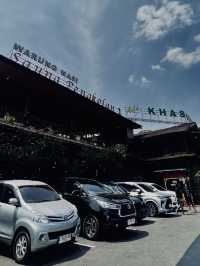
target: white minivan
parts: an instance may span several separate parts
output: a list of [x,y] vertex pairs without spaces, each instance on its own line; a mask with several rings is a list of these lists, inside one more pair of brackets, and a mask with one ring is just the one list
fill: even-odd
[[129,181],[131,182],[118,182],[118,185],[119,184],[123,187],[129,192],[131,196],[134,196],[140,194],[140,195],[144,200],[148,209],[148,216],[149,216],[153,217],[159,215],[157,214],[168,213],[177,212],[177,211],[179,207],[177,200],[176,193],[173,191],[169,191],[154,183],[144,182],[135,182]]

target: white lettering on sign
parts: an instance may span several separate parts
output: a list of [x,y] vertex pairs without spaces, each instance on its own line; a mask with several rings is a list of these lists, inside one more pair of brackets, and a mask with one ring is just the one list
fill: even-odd
[[25,48],[19,44],[15,43],[11,54],[10,59],[21,65],[57,83],[75,92],[91,101],[96,103],[110,110],[119,114],[121,114],[121,109],[114,106],[108,103],[107,103],[105,97],[104,99],[97,97],[95,93],[93,94],[90,93],[86,90],[82,89],[77,85],[78,83],[78,78],[72,75],[66,71],[61,69],[60,71],[59,71],[57,66],[49,61]]

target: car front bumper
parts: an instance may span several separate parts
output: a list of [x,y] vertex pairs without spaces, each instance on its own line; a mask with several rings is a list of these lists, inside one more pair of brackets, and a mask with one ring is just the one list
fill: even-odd
[[102,221],[103,225],[103,226],[108,227],[118,228],[119,227],[127,227],[135,224],[136,215],[135,213],[132,215],[122,217],[117,215],[113,215],[112,213],[106,212],[105,214],[104,212],[104,217]]
[[168,213],[177,212],[178,208],[179,208],[179,204],[178,204],[177,200],[173,200],[169,199],[172,201],[168,202],[164,202],[163,205],[162,203],[159,211],[159,213]]
[[32,236],[31,251],[34,252],[52,245],[56,245],[61,244],[61,241],[60,241],[63,236],[68,236],[68,240],[63,240],[63,242],[67,242],[74,241],[79,234],[80,232],[80,219],[79,217],[75,219],[69,224],[70,223],[59,222],[61,223],[48,224],[48,226],[43,225],[34,230],[34,239]]
[[166,213],[164,214],[171,213],[175,212],[176,213],[177,212],[179,207],[177,206],[178,207],[174,207],[166,209],[160,209],[160,213]]

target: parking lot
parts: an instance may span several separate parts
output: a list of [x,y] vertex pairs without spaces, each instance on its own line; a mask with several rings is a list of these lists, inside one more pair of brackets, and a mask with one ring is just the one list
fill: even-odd
[[[182,216],[174,215],[163,216],[158,218],[146,218],[140,226],[131,227],[124,232],[120,233],[113,232],[102,237],[102,239],[98,241],[89,241],[80,237],[78,241],[75,245],[67,247],[66,245],[57,247],[53,247],[33,255],[28,265],[59,265],[82,266],[100,266],[104,265],[115,266],[130,266],[128,265],[142,266],[146,265],[151,266],[172,266],[176,265],[181,266],[188,266],[199,265],[200,253],[200,239],[199,235],[200,229],[200,213],[194,214],[193,212],[189,212]],[[0,265],[4,266],[13,265],[17,265],[9,256],[8,248],[2,245],[0,246]]]

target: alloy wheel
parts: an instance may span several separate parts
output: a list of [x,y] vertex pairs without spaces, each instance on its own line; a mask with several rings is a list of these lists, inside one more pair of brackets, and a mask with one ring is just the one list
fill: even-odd
[[23,234],[19,236],[16,242],[15,253],[16,251],[16,257],[21,260],[22,259],[26,256],[28,248],[28,241],[25,235],[23,235]]
[[155,217],[157,214],[157,207],[154,203],[151,202],[147,203],[147,205],[150,218],[151,217]]
[[87,216],[84,221],[83,227],[84,233],[85,234],[87,238],[92,239],[96,238],[97,235],[99,230],[99,226],[98,221],[96,217],[91,215],[92,216]]
[[31,242],[30,237],[27,231],[23,230],[19,232],[18,232],[15,237],[14,240],[12,247],[12,253],[13,257],[18,264],[19,262],[19,264],[27,262],[31,253]]

